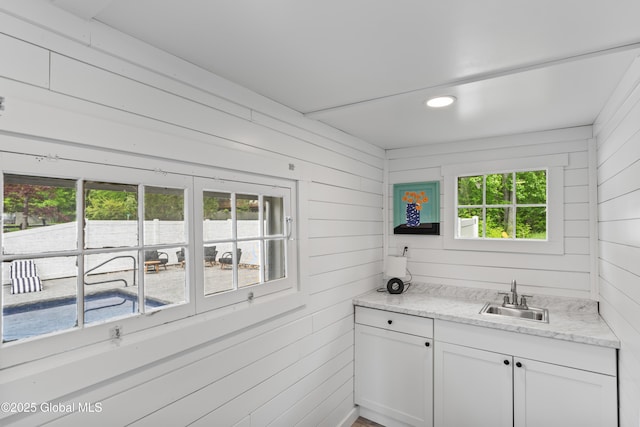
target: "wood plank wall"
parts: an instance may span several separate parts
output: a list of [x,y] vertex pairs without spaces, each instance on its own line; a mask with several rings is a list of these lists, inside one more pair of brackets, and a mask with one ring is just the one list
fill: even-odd
[[388,251],[392,255],[401,253],[404,246],[409,246],[409,268],[415,281],[470,287],[490,288],[508,291],[511,280],[516,279],[522,291],[528,293],[593,298],[590,244],[594,237],[591,231],[589,168],[589,146],[592,133],[590,126],[576,128],[426,146],[388,151],[389,165],[389,195],[394,183],[441,180],[441,235],[452,220],[444,217],[444,203],[451,194],[444,194],[441,167],[449,165],[567,153],[570,162],[564,169],[564,254],[560,255],[452,250],[445,250],[442,236],[417,236],[393,235],[393,219],[388,217],[387,228],[390,235]]
[[640,427],[640,263],[640,167],[640,60],[636,59],[596,122],[594,129],[597,136],[599,263],[600,312],[622,342],[619,354],[619,385],[620,427]]
[[0,122],[0,149],[37,152],[41,150],[103,162],[134,165],[141,160],[162,166],[174,162],[200,169],[208,164],[242,171],[295,179],[299,184],[300,287],[307,295],[305,307],[195,345],[197,335],[212,329],[233,330],[232,325],[213,324],[205,330],[201,321],[190,319],[126,340],[120,347],[106,344],[5,369],[0,374],[0,395],[4,401],[101,402],[102,413],[72,413],[0,414],[0,425],[206,425],[233,426],[349,425],[356,417],[353,402],[353,297],[376,287],[382,281],[384,152],[369,144],[315,122],[233,84],[104,27],[73,18],[45,2],[14,3],[12,13],[0,13],[0,54],[14,61],[0,63],[0,93],[7,101]]

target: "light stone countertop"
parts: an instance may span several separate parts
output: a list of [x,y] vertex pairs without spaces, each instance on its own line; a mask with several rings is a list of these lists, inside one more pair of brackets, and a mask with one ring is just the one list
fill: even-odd
[[530,306],[549,309],[549,323],[479,313],[486,302],[495,302],[502,303],[502,297],[494,290],[467,288],[452,286],[428,284],[413,284],[403,294],[393,295],[386,292],[372,291],[354,298],[353,304],[360,306],[437,319],[521,333],[613,348],[620,348],[620,342],[598,313],[596,302],[591,300],[535,295],[527,300]]

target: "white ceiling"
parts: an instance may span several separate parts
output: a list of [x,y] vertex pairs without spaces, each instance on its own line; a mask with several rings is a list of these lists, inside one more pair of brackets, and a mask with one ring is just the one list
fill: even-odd
[[[627,68],[640,52],[640,0],[627,0],[224,0],[51,0],[55,4],[86,19],[94,19],[166,51],[314,118],[386,149],[592,124]],[[459,101],[452,106],[439,110],[426,109],[423,101],[436,94],[453,94]]]

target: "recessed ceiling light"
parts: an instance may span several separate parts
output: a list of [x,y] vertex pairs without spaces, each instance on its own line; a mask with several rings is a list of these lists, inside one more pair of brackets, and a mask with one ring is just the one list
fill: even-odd
[[455,102],[456,98],[452,96],[441,96],[437,97],[431,98],[426,101],[426,105],[433,108],[439,108],[448,106]]

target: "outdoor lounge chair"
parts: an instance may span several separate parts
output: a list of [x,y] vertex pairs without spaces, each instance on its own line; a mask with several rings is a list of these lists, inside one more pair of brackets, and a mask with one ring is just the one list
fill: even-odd
[[10,280],[11,278],[11,293],[16,294],[40,291],[43,289],[42,282],[38,275],[36,266],[33,260],[15,260],[11,262]]
[[[222,269],[226,266],[231,266],[233,265],[232,252],[226,252],[220,257],[219,261]],[[242,256],[242,251],[239,247],[237,250],[237,263],[240,264],[241,254]]]
[[205,262],[210,264],[212,266],[215,264],[218,251],[216,250],[216,246],[211,246],[209,247],[205,247],[204,250],[204,258]]

